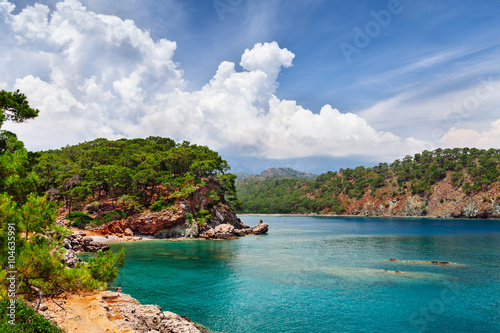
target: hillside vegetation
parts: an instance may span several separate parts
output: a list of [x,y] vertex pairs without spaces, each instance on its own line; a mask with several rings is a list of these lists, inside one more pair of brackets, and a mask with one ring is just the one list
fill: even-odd
[[[223,173],[229,169],[229,165],[217,153],[204,146],[193,145],[188,142],[177,143],[169,138],[149,137],[145,139],[122,139],[114,141],[99,139],[55,150],[44,151],[33,155],[33,170],[40,180],[37,189],[38,193],[48,193],[51,199],[63,203],[67,211],[72,213],[70,217],[77,221],[75,226],[81,227],[93,221],[94,226],[106,223],[147,209],[158,211],[173,203],[177,199],[187,198],[195,192],[198,187],[203,186],[209,181],[219,184],[207,196],[211,197],[215,203],[222,201],[236,201],[234,182],[236,176]],[[104,206],[109,201],[120,204],[125,210],[113,212],[94,220],[75,211],[92,211]]]
[[[54,298],[66,292],[81,292],[87,290],[106,289],[109,283],[117,277],[119,267],[123,262],[123,250],[113,255],[111,251],[97,253],[95,258],[69,269],[63,263],[67,252],[63,245],[64,238],[71,232],[56,222],[56,204],[44,196],[40,196],[35,192],[40,192],[39,179],[33,169],[36,163],[34,154],[30,154],[14,133],[2,129],[4,122],[12,122],[21,123],[37,117],[39,111],[30,107],[25,95],[19,92],[8,92],[1,89],[0,94],[0,277],[0,332],[62,332],[57,327],[36,313],[43,298]],[[35,301],[34,311],[26,305],[26,300]],[[48,181],[52,181],[52,177],[47,177]]]
[[318,175],[303,172],[292,169],[293,168],[269,168],[265,170],[258,175],[254,175],[240,172],[235,173],[237,176],[236,182],[239,182],[245,179],[249,180],[250,179],[254,179],[261,180],[266,179],[266,180],[282,178],[292,178],[301,179],[314,180]]
[[362,166],[352,169],[342,169],[338,172],[328,172],[320,175],[314,180],[307,180],[290,178],[258,179],[247,178],[236,183],[239,197],[243,202],[241,213],[311,213],[365,215],[431,216],[488,217],[497,214],[499,200],[500,150],[496,149],[483,150],[472,148],[456,148],[454,149],[437,149],[431,152],[427,151],[397,160],[390,164],[382,163],[369,169]]

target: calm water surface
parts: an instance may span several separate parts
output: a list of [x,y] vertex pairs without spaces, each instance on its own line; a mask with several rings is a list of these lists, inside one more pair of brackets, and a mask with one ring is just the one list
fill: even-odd
[[[357,218],[285,217],[253,217],[243,216],[244,224],[255,225],[262,218],[271,225],[269,234],[224,241],[185,241],[173,242],[163,240],[112,245],[113,249],[126,247],[126,262],[115,284],[144,304],[151,303],[158,304],[164,309],[184,315],[216,331],[232,333],[335,332],[500,332],[500,221]],[[392,258],[403,260],[438,260],[459,263],[459,266],[441,266],[388,262]]]

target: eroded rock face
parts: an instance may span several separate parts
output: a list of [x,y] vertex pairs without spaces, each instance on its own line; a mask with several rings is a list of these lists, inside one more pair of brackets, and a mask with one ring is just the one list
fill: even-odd
[[124,220],[114,221],[96,229],[96,231],[104,235],[115,234],[124,234],[128,233],[155,236],[161,238],[171,238],[184,236],[185,232],[184,224],[186,220],[186,207],[181,203],[159,212],[153,212],[142,215],[131,216]]
[[167,311],[162,311],[161,307],[157,305],[143,305],[133,298],[128,295],[117,292],[108,292],[101,297],[106,303],[105,308],[107,311],[108,318],[111,318],[122,327],[126,327],[141,332],[178,333],[202,333],[201,326],[192,322],[186,317]]
[[71,294],[64,296],[64,308],[50,301],[43,314],[46,318],[56,323],[68,332],[106,332],[165,333],[207,333],[208,329],[191,321],[186,317],[162,310],[159,305],[143,305],[129,295],[120,292],[103,291],[87,294]]
[[199,227],[197,223],[191,223],[187,222],[187,225],[186,225],[184,237],[189,238],[195,238],[199,236]]
[[232,209],[227,205],[217,206],[212,208],[212,218],[210,223],[211,227],[215,228],[218,224],[228,224],[232,225],[235,229],[241,229],[243,225],[242,224],[240,219],[236,215]]
[[[259,226],[249,231],[244,229],[247,228],[236,215],[229,205],[219,201],[214,201],[213,195],[206,195],[210,191],[214,191],[218,185],[214,180],[206,179],[207,185],[198,187],[194,193],[187,200],[176,201],[173,205],[158,212],[147,212],[128,217],[128,219],[116,220],[93,230],[102,235],[114,235],[130,237],[134,235],[148,235],[160,238],[186,238],[229,239],[244,236],[250,233],[260,234],[268,232],[265,226]],[[203,216],[198,216],[197,212],[207,209],[210,213],[210,218]]]

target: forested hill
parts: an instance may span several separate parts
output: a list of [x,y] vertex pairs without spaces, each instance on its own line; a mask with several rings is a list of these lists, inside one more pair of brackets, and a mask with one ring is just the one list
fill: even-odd
[[265,179],[270,180],[268,179],[290,178],[301,179],[314,180],[318,175],[303,172],[295,170],[291,168],[268,168],[262,172],[258,175],[254,175],[243,173],[235,173],[238,177],[236,182],[239,182],[245,179],[256,179],[261,180]]
[[[32,155],[32,168],[39,178],[37,193],[47,193],[51,199],[64,203],[63,207],[69,212],[79,211],[88,213],[106,210],[108,206],[115,208],[119,207],[120,211],[104,221],[94,220],[94,227],[108,221],[147,210],[156,211],[171,206],[180,200],[188,200],[191,205],[187,211],[194,216],[207,207],[202,207],[195,203],[194,193],[204,187],[210,186],[197,196],[210,201],[210,207],[219,203],[225,203],[237,200],[234,185],[235,175],[225,173],[229,168],[229,164],[216,153],[205,146],[192,145],[188,142],[177,143],[170,138],[150,137],[145,139],[122,139],[114,141],[99,139],[64,148],[36,153]],[[86,219],[74,226],[83,227],[86,220],[93,220],[84,216]],[[209,212],[202,211],[204,219]]]
[[492,217],[500,217],[500,189],[499,178],[500,150],[496,149],[483,150],[472,148],[456,148],[427,151],[397,160],[390,164],[384,163],[368,168],[362,166],[352,169],[342,169],[338,172],[328,172],[320,175],[314,180],[308,180],[288,178],[268,179],[255,179],[247,178],[236,183],[239,199],[243,202],[241,213],[311,213],[386,216]]

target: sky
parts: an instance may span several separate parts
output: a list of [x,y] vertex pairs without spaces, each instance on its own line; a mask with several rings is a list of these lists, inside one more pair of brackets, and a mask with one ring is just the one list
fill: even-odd
[[38,118],[22,124],[4,124],[3,129],[14,131],[30,151],[53,149],[102,137],[110,139],[161,136],[207,146],[219,152],[230,164],[233,171],[258,173],[269,167],[290,167],[303,171],[317,173],[360,165],[371,166],[423,151],[449,147],[500,148],[500,0],[461,1],[401,0],[142,0],[64,0],[30,1],[0,0],[0,89],[23,92],[32,106],[41,110]]

